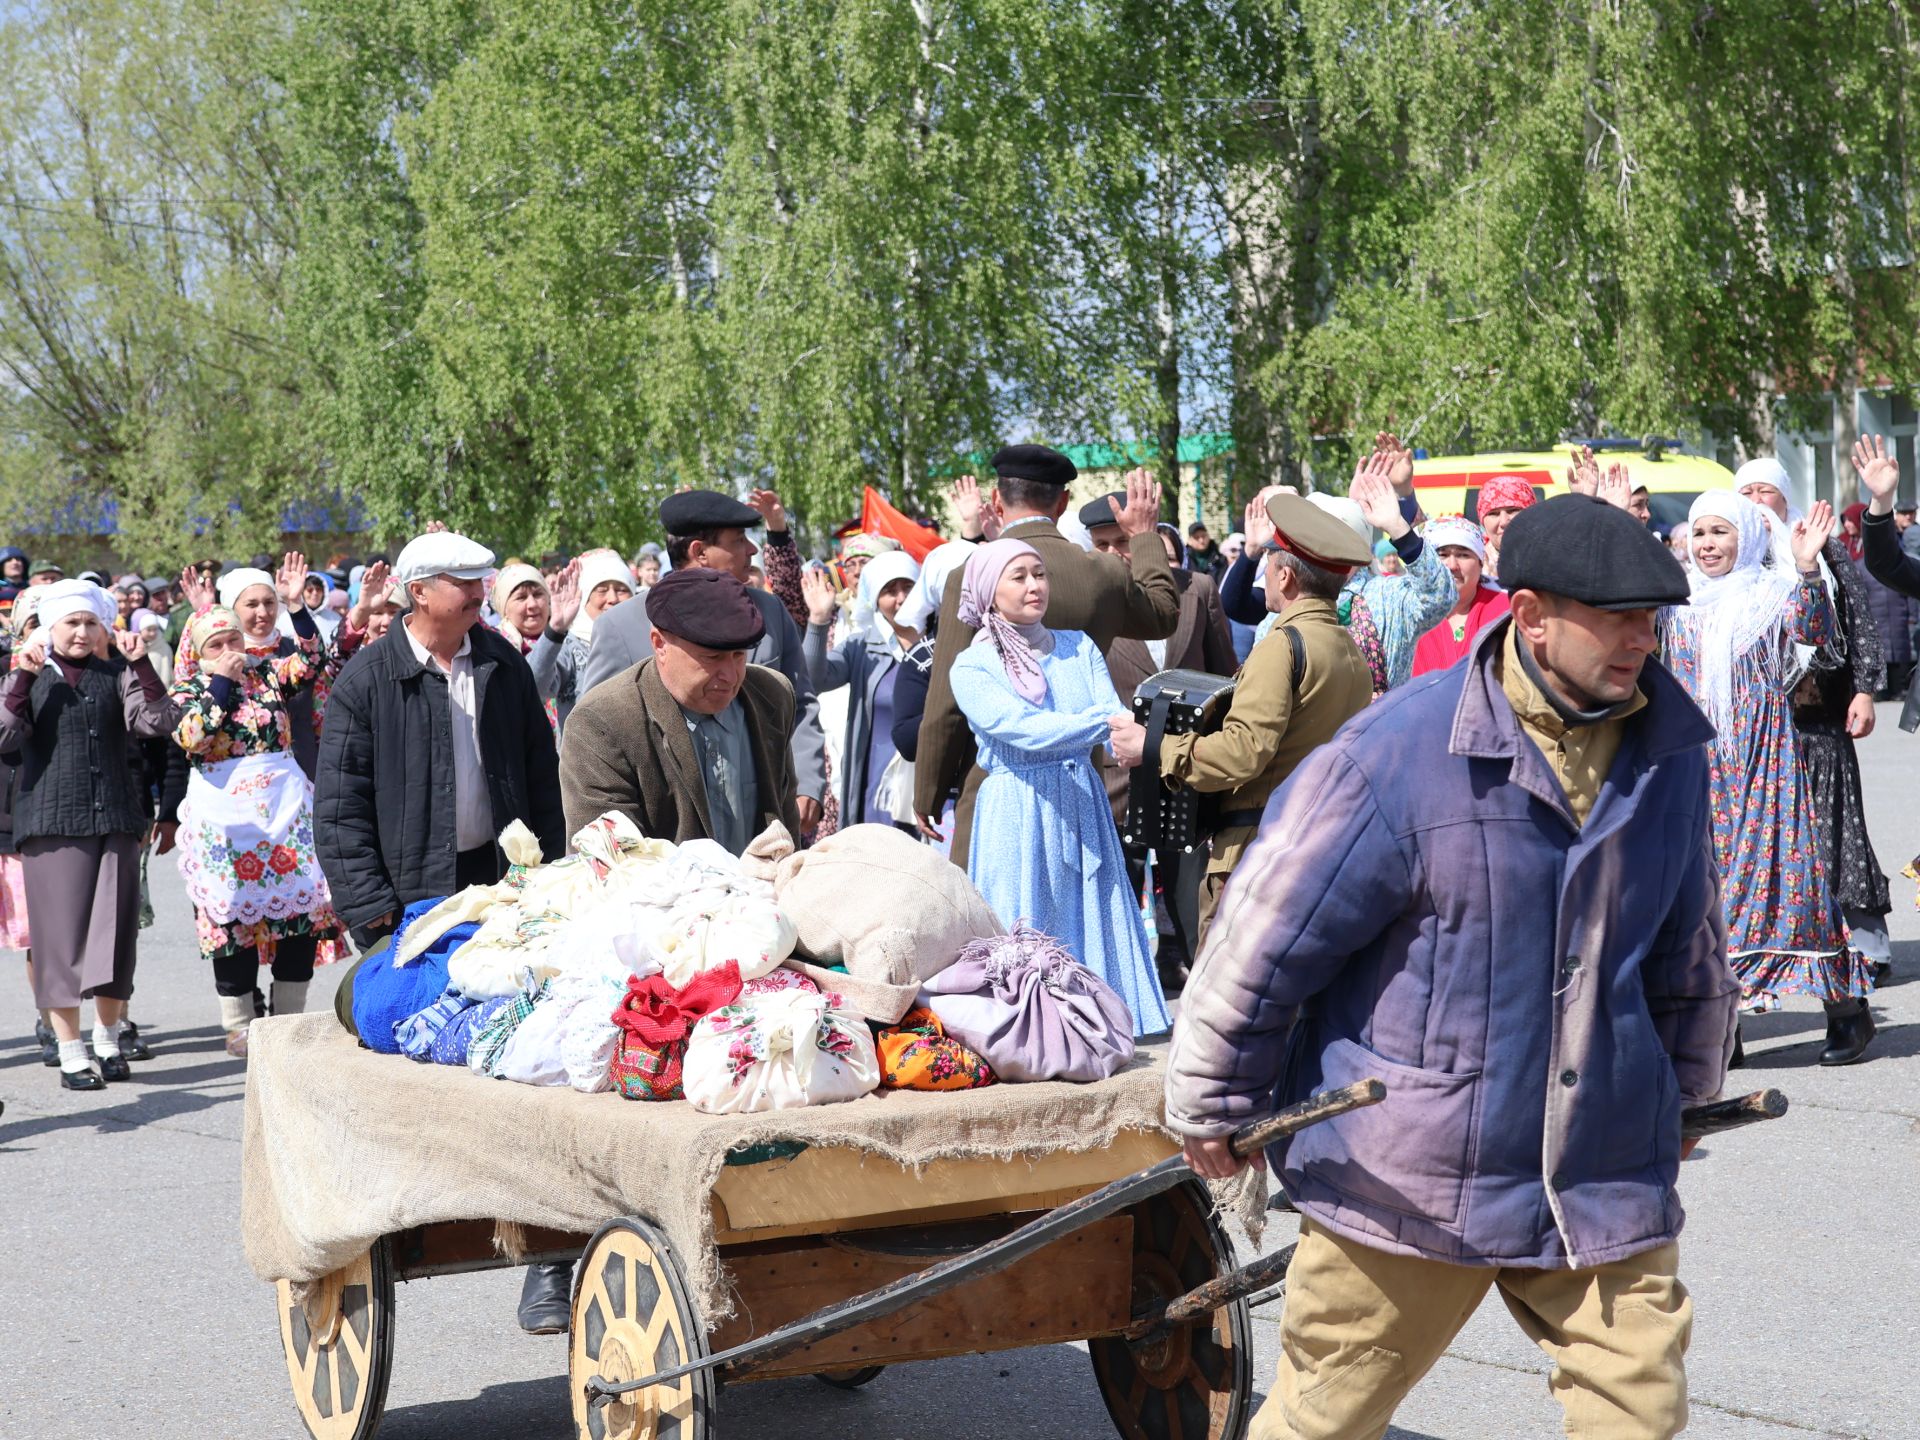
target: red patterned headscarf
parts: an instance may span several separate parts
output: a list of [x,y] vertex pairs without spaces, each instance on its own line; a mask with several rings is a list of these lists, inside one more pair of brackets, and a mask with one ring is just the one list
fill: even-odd
[[1476,504],[1476,518],[1482,520],[1491,511],[1503,509],[1527,509],[1538,501],[1537,491],[1524,479],[1516,475],[1505,474],[1492,477],[1480,486]]

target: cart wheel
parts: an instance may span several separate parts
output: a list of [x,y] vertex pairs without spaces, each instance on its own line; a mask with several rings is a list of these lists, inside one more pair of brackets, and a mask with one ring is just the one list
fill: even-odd
[[276,1282],[280,1330],[296,1407],[313,1440],[370,1440],[381,1423],[391,1370],[394,1285],[388,1241],[382,1238],[353,1263],[313,1284],[306,1299],[296,1299],[287,1281]]
[[709,1354],[703,1327],[689,1299],[680,1266],[669,1240],[647,1222],[636,1218],[609,1221],[593,1236],[578,1265],[573,1296],[569,1348],[569,1377],[578,1440],[709,1440],[716,1388],[712,1370],[703,1370],[664,1385],[621,1395],[599,1409],[589,1406],[584,1386],[593,1375],[613,1382],[639,1378]]
[[[1089,1353],[1104,1401],[1120,1435],[1129,1440],[1243,1440],[1250,1418],[1252,1384],[1250,1312],[1245,1298],[1154,1337],[1134,1343],[1112,1336],[1089,1341]],[[1198,1181],[1189,1181],[1134,1208],[1134,1301],[1135,1308],[1174,1298],[1233,1269],[1232,1247],[1212,1216],[1207,1192]]]
[[834,1388],[850,1391],[859,1389],[878,1377],[886,1368],[882,1364],[845,1371],[818,1373],[815,1378]]

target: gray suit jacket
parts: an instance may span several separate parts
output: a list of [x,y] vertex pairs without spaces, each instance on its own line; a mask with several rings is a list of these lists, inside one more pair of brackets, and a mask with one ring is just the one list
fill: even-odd
[[[748,596],[762,612],[767,632],[749,655],[750,663],[773,669],[785,676],[794,690],[796,709],[791,748],[797,795],[821,801],[826,793],[824,734],[819,719],[817,696],[809,674],[800,633],[781,602],[767,592],[749,588]],[[580,695],[654,655],[644,594],[603,613],[595,622],[590,650],[578,687]]]

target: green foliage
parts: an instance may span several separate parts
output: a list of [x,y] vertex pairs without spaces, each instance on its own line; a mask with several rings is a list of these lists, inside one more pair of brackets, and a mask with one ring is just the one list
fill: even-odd
[[1389,422],[1436,451],[1702,425],[1764,444],[1773,390],[1916,381],[1910,143],[1915,47],[1902,6],[1758,0],[1734,8],[1668,0],[913,0],[879,6],[809,0],[54,0],[0,23],[0,494],[20,515],[50,513],[71,493],[117,496],[127,549],[168,561],[203,548],[182,521],[201,516],[227,552],[266,546],[288,498],[357,496],[389,535],[438,516],[507,552],[636,544],[673,487],[777,485],[811,537],[853,513],[867,483],[916,509],[955,459],[1012,439],[1149,439],[1167,466],[1186,432],[1231,428],[1230,504],[1268,480],[1337,482],[1351,438]]

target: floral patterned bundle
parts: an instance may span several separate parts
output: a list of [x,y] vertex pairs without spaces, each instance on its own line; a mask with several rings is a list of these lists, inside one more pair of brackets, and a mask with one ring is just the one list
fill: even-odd
[[993,1071],[977,1053],[948,1035],[937,1016],[928,1008],[915,1006],[897,1024],[879,1029],[876,1044],[882,1071],[881,1088],[951,1091],[979,1088],[996,1083]]
[[871,1032],[862,1018],[842,1008],[840,996],[795,987],[751,995],[706,1016],[694,1028],[685,1055],[684,1090],[689,1103],[706,1114],[748,1113],[852,1100],[879,1087],[880,1067]]
[[691,1032],[701,1018],[739,999],[742,987],[738,964],[730,961],[713,970],[697,973],[684,985],[676,987],[659,975],[633,980],[612,1019],[622,1032],[609,1072],[613,1088],[625,1098],[636,1100],[674,1100],[684,1098],[683,1069]]

